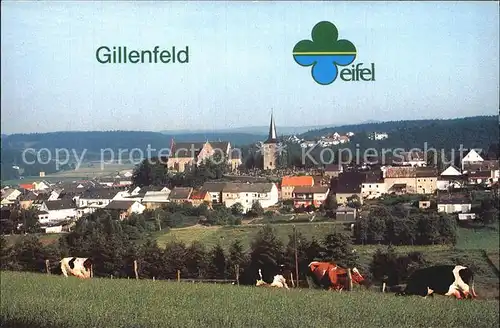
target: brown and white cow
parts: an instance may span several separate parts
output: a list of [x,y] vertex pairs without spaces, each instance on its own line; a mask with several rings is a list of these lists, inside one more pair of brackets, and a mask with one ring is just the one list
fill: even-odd
[[92,263],[89,258],[67,257],[60,261],[61,266],[61,270],[64,276],[68,277],[69,275],[78,277],[83,279],[87,279],[93,277],[92,270]]
[[[347,269],[341,267],[334,263],[313,261],[309,265],[307,275],[306,275],[308,284],[310,288],[321,288],[331,290],[336,290],[340,291],[347,287],[348,283],[347,278]],[[357,268],[353,268],[351,271],[351,279],[354,284],[364,285],[368,287],[369,283],[365,279],[359,272]]]
[[417,270],[409,277],[407,285],[404,291],[395,295],[419,295],[424,297],[433,296],[433,293],[448,296],[453,296],[458,299],[467,298],[477,298],[474,288],[474,279],[472,270],[468,267],[457,265],[439,265]]

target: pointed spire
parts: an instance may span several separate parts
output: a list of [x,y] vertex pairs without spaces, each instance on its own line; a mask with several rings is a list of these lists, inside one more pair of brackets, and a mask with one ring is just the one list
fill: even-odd
[[266,139],[265,143],[276,143],[277,141],[277,135],[276,128],[273,116],[273,114],[271,111],[271,118],[269,130],[269,134],[267,140]]

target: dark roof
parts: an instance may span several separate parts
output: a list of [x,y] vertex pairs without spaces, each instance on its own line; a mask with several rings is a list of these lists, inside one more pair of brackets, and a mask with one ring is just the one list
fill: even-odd
[[354,212],[352,213],[356,212],[356,209],[353,208],[348,206],[339,206],[336,210],[336,212]]
[[[201,150],[204,146],[206,142],[181,142],[179,143],[174,143],[172,153],[172,157],[177,158],[196,158]],[[222,152],[226,155],[229,148],[229,142],[225,141],[209,141],[210,146],[215,150],[221,150],[216,152],[218,153]]]
[[277,138],[277,134],[274,119],[272,114],[270,123],[268,136],[265,142],[263,143],[267,144],[271,144],[276,143],[278,142]]
[[192,192],[193,188],[189,187],[174,187],[171,192],[169,196],[169,199],[189,199],[190,195]]
[[383,174],[381,170],[373,170],[375,171],[370,171],[366,173],[366,178],[364,183],[382,183],[384,182],[383,178]]
[[21,201],[33,201],[37,199],[37,194],[36,194],[32,192],[28,192],[28,193],[21,195],[19,199]]
[[230,153],[230,159],[241,159],[242,157],[241,150],[239,149],[232,149]]
[[119,182],[120,179],[112,177],[113,178],[110,177],[106,178],[100,178],[99,181],[101,183],[115,183]]
[[115,197],[117,195],[118,191],[117,189],[109,188],[91,188],[93,189],[89,189],[85,190],[81,197],[83,199],[111,199]]
[[437,203],[440,204],[469,204],[471,203],[471,199],[469,195],[467,193],[463,193],[459,192],[452,193],[442,192],[444,193],[439,193],[437,196]]
[[416,177],[416,168],[414,167],[409,166],[406,166],[402,167],[391,167],[387,168],[386,173],[386,178],[412,178]]
[[42,192],[37,195],[36,200],[44,201],[49,199],[50,195],[49,193]]
[[205,190],[209,192],[222,192],[223,188],[225,187],[227,183],[219,182],[205,182],[202,187],[202,190]]
[[336,193],[345,193],[356,194],[361,192],[362,184],[366,180],[366,175],[362,173],[358,172],[343,172],[339,174],[337,187],[336,189]]
[[203,147],[205,143],[203,142],[181,142],[179,143],[174,143],[172,153],[172,157],[175,158],[195,158]]
[[56,210],[69,209],[76,208],[76,205],[72,200],[68,199],[64,199],[62,200],[46,201],[44,202],[47,207],[48,210]]
[[209,141],[210,146],[215,150],[217,149],[221,151],[216,151],[220,154],[221,153],[226,154],[229,148],[229,142],[225,141],[219,141],[213,142],[215,141]]
[[337,172],[341,170],[342,169],[342,165],[340,164],[326,164],[324,170],[326,172]]
[[407,184],[403,183],[396,183],[392,185],[389,189],[389,190],[392,189],[403,189],[407,187]]
[[162,186],[146,186],[144,187],[143,187],[139,190],[138,195],[142,195],[143,196],[149,191],[160,191],[164,188],[166,187]]
[[112,210],[127,210],[136,202],[134,201],[125,201],[119,200],[121,201],[111,201],[105,208],[105,209]]
[[482,170],[484,171],[480,171],[470,172],[468,175],[469,178],[490,178],[491,176],[491,171]]
[[484,162],[471,164],[467,163],[464,164],[464,170],[471,171],[469,172],[476,171],[484,171],[495,170],[499,169],[499,161],[497,160],[485,160],[483,161]]
[[293,189],[293,193],[324,193],[328,192],[329,188],[328,187],[320,186],[298,186]]
[[417,168],[416,169],[416,177],[438,177],[438,174],[437,169],[430,167],[419,167]]

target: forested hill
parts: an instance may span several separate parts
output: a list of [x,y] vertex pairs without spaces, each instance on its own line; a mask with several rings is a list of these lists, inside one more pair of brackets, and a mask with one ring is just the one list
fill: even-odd
[[174,136],[156,132],[136,131],[89,131],[87,132],[64,132],[21,134],[15,134],[7,136],[2,136],[1,141],[2,150],[22,150],[26,148],[34,148],[36,149],[47,148],[51,150],[58,148],[81,150],[85,149],[89,152],[99,152],[103,149],[109,148],[114,150],[138,148],[144,150],[150,145],[153,149],[169,148],[173,137],[176,142],[188,141],[192,142],[210,140],[215,141],[219,140],[228,141],[235,145],[245,145],[266,139],[264,135],[258,135],[242,133],[199,133],[177,134]]
[[[313,140],[330,133],[337,132],[340,134],[351,132],[355,133],[355,137],[351,138],[351,143],[361,143],[361,148],[372,147],[395,147],[408,148],[417,147],[422,148],[426,142],[429,147],[434,147],[442,149],[451,149],[458,148],[461,144],[465,148],[487,148],[490,144],[498,143],[499,137],[499,116],[478,116],[462,118],[439,120],[415,120],[360,124],[358,125],[346,125],[309,131],[298,136],[306,140]],[[384,132],[388,134],[389,138],[385,140],[375,141],[367,140],[367,135],[374,132],[380,133]]]

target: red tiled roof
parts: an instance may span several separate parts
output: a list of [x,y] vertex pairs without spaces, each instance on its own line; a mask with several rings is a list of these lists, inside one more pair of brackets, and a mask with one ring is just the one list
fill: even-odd
[[197,200],[201,200],[205,199],[206,195],[207,195],[208,191],[204,190],[201,191],[193,192],[190,197],[190,199]]
[[19,184],[20,188],[27,189],[25,190],[30,190],[34,189],[33,184],[20,184],[20,186]]
[[302,186],[313,186],[314,184],[314,178],[311,176],[286,176],[282,178],[282,181],[281,186],[295,186],[293,187]]

